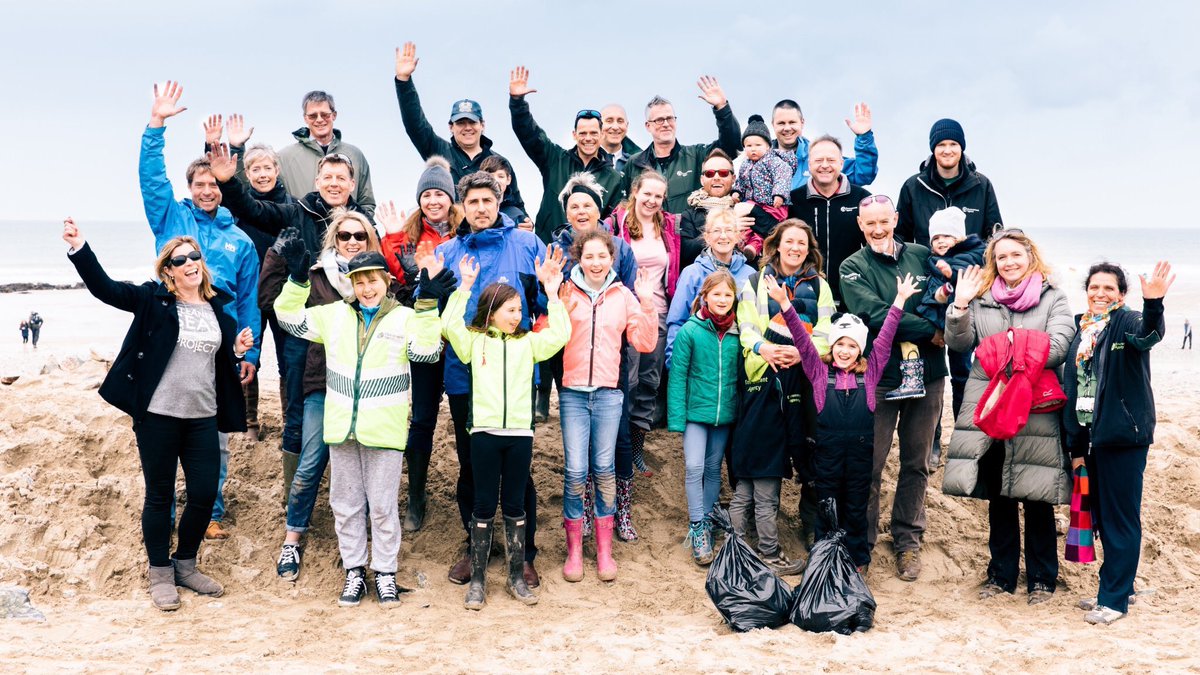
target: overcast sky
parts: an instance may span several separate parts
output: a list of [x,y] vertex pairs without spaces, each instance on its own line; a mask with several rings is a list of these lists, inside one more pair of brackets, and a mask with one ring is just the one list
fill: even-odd
[[843,120],[860,99],[873,109],[881,172],[870,190],[894,195],[928,153],[928,126],[941,116],[958,119],[966,129],[967,153],[995,184],[1004,219],[1011,226],[1193,226],[1190,210],[1172,204],[1195,191],[1200,140],[1200,68],[1194,29],[1200,14],[1192,2],[858,2],[718,3],[696,2],[262,2],[235,2],[7,3],[0,33],[4,101],[0,108],[7,160],[0,165],[4,220],[52,219],[127,220],[143,218],[136,174],[140,134],[148,119],[153,82],[181,80],[188,112],[168,121],[167,161],[178,196],[186,196],[183,169],[199,152],[205,114],[241,112],[256,128],[253,140],[283,147],[302,123],[299,101],[309,89],[325,89],[336,97],[343,137],[363,149],[371,164],[375,194],[410,206],[422,163],[403,131],[392,85],[394,47],[415,40],[421,62],[414,77],[429,119],[443,132],[452,100],[469,96],[480,101],[494,146],[513,161],[531,208],[540,192],[540,177],[515,140],[507,107],[507,71],[519,63],[531,68],[532,112],[549,134],[567,146],[574,111],[621,101],[634,119],[630,136],[645,146],[641,107],[655,93],[675,101],[682,143],[713,141],[716,126],[694,83],[703,72],[721,80],[738,120],[769,112],[776,99],[795,98],[805,111],[807,137],[827,132],[852,140]]

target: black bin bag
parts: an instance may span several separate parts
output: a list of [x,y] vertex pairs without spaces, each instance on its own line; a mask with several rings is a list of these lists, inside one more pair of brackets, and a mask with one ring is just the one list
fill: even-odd
[[829,534],[816,543],[810,554],[802,581],[795,591],[790,613],[790,620],[802,629],[813,632],[835,632],[848,635],[854,632],[865,632],[872,627],[876,603],[865,581],[857,571],[843,539],[845,532],[837,527],[836,505],[833,499],[825,499],[820,504],[820,517],[825,519]]
[[734,630],[741,632],[764,627],[772,628],[787,624],[792,594],[792,589],[762,561],[747,543],[735,534],[727,511],[717,506],[710,515],[715,529],[725,531],[726,538],[709,568],[705,588],[718,611]]

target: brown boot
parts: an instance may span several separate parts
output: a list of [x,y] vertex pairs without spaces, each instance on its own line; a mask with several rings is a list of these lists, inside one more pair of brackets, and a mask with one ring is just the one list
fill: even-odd
[[540,587],[540,578],[532,561],[525,561],[523,569],[523,575],[526,585],[530,588],[535,589]]
[[205,539],[210,540],[223,540],[228,539],[229,533],[223,528],[221,522],[213,520],[209,524],[205,533]]
[[905,551],[898,554],[896,562],[896,574],[899,579],[910,582],[916,581],[919,577],[922,567],[918,550],[912,551]]
[[465,585],[471,578],[471,562],[470,549],[469,545],[462,557],[449,569],[448,578],[452,583],[459,585]]

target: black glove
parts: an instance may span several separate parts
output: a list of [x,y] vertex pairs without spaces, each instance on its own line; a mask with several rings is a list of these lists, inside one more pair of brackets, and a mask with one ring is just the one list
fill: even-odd
[[457,280],[449,269],[444,268],[435,276],[430,278],[426,269],[420,269],[417,296],[421,299],[435,299],[441,301],[449,297],[457,287]]
[[416,282],[419,277],[420,271],[415,259],[416,246],[410,243],[404,246],[397,252],[394,255],[404,275],[405,284],[411,284]]
[[280,241],[279,252],[284,259],[290,276],[295,282],[303,284],[307,283],[309,278],[309,269],[311,265],[311,255],[308,251],[302,239],[296,237]]

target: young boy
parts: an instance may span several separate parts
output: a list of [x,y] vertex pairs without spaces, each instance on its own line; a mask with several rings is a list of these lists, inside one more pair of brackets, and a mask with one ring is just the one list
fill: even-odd
[[[408,436],[409,396],[409,361],[436,362],[443,347],[436,300],[452,291],[452,277],[427,255],[423,259],[415,310],[403,306],[387,291],[392,279],[385,260],[379,252],[362,252],[351,259],[347,270],[357,299],[354,303],[341,302],[304,308],[309,293],[308,274],[311,259],[298,238],[282,247],[290,278],[273,305],[281,326],[294,336],[325,345],[328,374],[323,436],[330,450],[330,507],[334,514],[339,549],[346,576],[338,604],[356,607],[365,593],[368,532],[372,543],[371,563],[379,604],[388,609],[400,604],[396,580],[401,533],[397,504],[405,444]],[[439,273],[430,279],[431,266]]]
[[502,192],[502,198],[500,206],[500,212],[512,219],[517,226],[528,231],[533,231],[533,225],[528,213],[524,210],[523,205],[514,201],[509,192],[509,187],[512,183],[513,169],[507,159],[498,155],[492,155],[483,160],[480,166],[480,170],[489,173],[500,184]]
[[[749,119],[742,138],[745,158],[739,168],[732,192],[735,201],[741,203],[734,209],[739,216],[750,215],[755,218],[754,233],[760,238],[768,236],[776,223],[786,219],[793,173],[788,163],[770,147],[770,133],[762,117],[753,114]],[[761,249],[761,238],[757,244],[749,238],[743,244],[743,248],[754,248],[755,258]],[[747,210],[742,204],[747,204],[751,207]]]
[[[922,300],[916,311],[921,316],[933,322],[944,330],[947,303],[954,301],[954,282],[961,271],[972,265],[982,265],[987,244],[976,235],[965,236],[966,215],[960,208],[952,206],[935,212],[931,217],[929,224],[931,254],[925,264],[930,274]],[[901,364],[902,384],[884,396],[885,401],[924,397],[924,361],[917,356],[918,350],[912,342],[900,342],[902,360]]]

